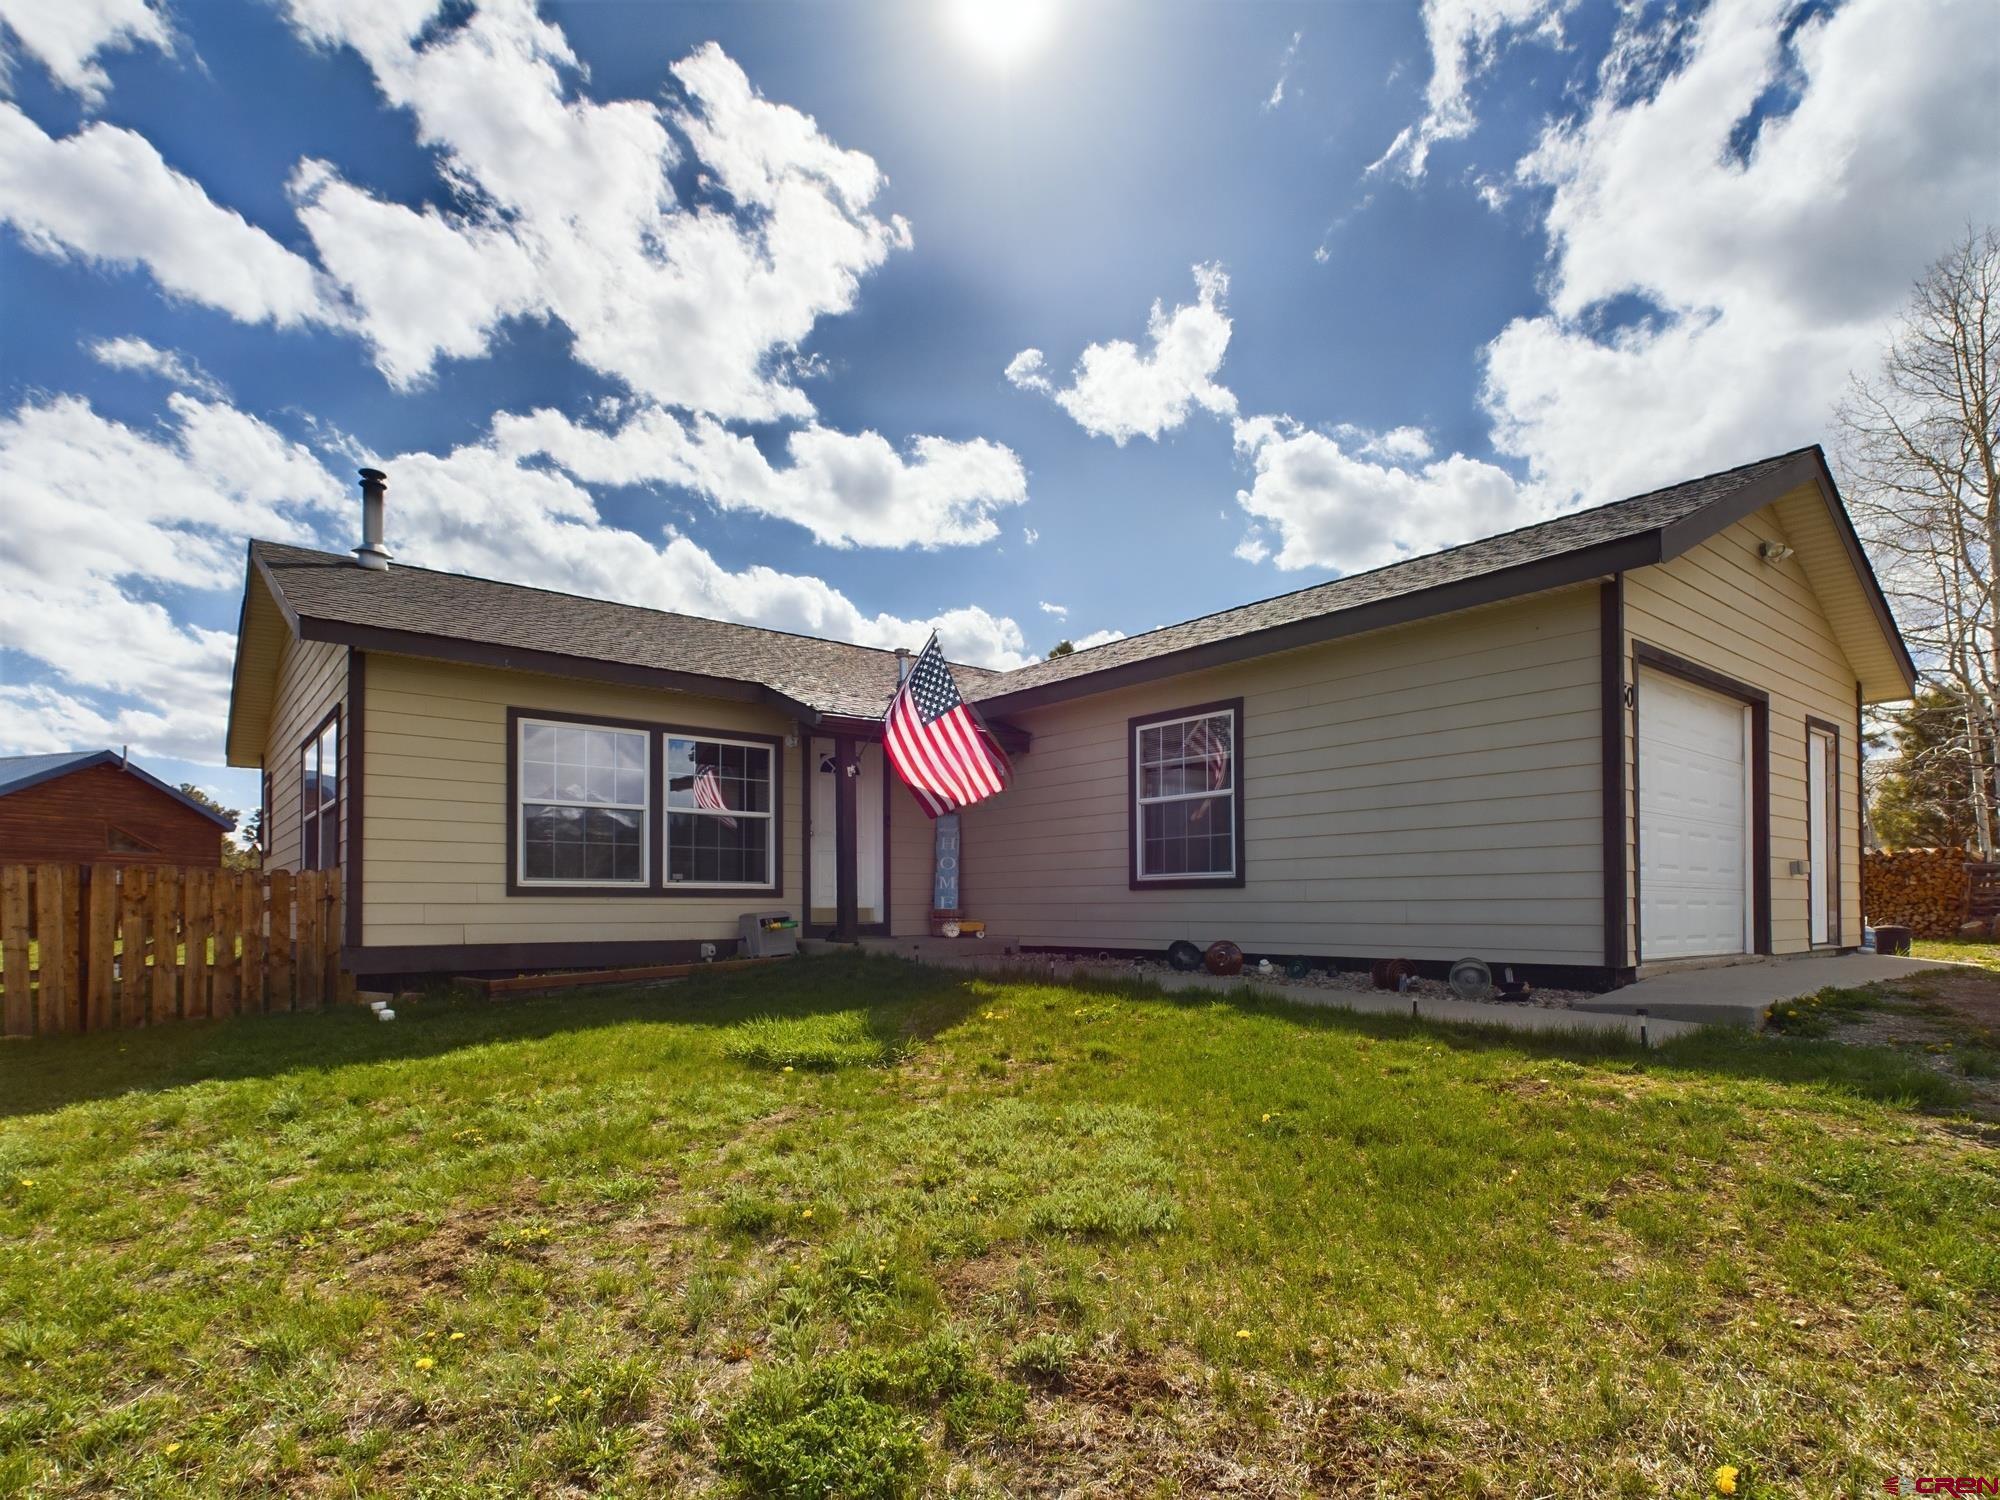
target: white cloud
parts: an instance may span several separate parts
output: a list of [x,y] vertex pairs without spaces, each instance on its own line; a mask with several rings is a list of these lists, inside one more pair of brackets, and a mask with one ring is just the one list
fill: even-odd
[[1394,170],[1413,180],[1425,175],[1430,150],[1437,142],[1466,138],[1478,125],[1470,97],[1471,85],[1490,67],[1502,42],[1522,34],[1561,46],[1563,18],[1578,0],[1424,0],[1423,19],[1432,69],[1426,90],[1424,118],[1400,131],[1383,155],[1367,169],[1369,175]]
[[1024,545],[1034,546],[1040,540],[1040,533],[1038,529],[1031,527],[1023,527],[1023,533]]
[[[1991,216],[2000,188],[1991,142],[1991,99],[2000,96],[2000,51],[1992,45],[1990,8],[1963,0],[1859,0],[1798,25],[1789,49],[1781,38],[1794,8],[1784,0],[1709,8],[1681,40],[1679,70],[1634,86],[1634,69],[1665,70],[1647,35],[1625,34],[1605,65],[1597,96],[1579,123],[1550,126],[1518,170],[1521,181],[1549,191],[1549,311],[1511,323],[1486,349],[1484,398],[1500,451],[1520,456],[1557,497],[1607,499],[1823,437],[1850,370],[1869,366],[1913,279],[1969,223]],[[1653,314],[1607,330],[1600,309],[1617,297],[1642,298]],[[1767,113],[1751,136],[1753,109],[1772,110],[1772,88],[1795,91],[1796,107]]]
[[[143,45],[171,51],[172,37],[161,12],[145,0],[0,0],[0,21],[22,49],[40,61],[57,83],[92,105],[102,101],[110,80],[97,60],[99,52],[129,50]],[[8,53],[0,49],[0,67],[4,67]]]
[[550,410],[494,418],[493,444],[511,460],[546,456],[582,482],[611,485],[666,484],[692,488],[723,509],[752,511],[800,524],[826,545],[887,547],[965,545],[986,541],[999,534],[995,511],[1027,500],[1026,472],[1009,448],[981,439],[960,441],[918,436],[901,453],[877,433],[845,434],[813,424],[794,431],[785,439],[789,464],[775,467],[749,437],[730,432],[705,415],[685,423],[662,408],[645,408],[614,429],[586,427]]
[[1076,651],[1083,651],[1094,647],[1125,638],[1126,632],[1115,629],[1102,629],[1085,635],[1073,641]]
[[[351,46],[367,62],[385,99],[415,115],[419,140],[437,149],[464,208],[447,214],[379,200],[316,162],[298,182],[302,218],[328,268],[352,297],[386,375],[401,385],[423,378],[438,358],[477,354],[507,317],[552,316],[571,330],[576,358],[660,403],[741,419],[805,418],[812,412],[789,357],[821,317],[851,309],[862,277],[910,239],[906,223],[870,212],[884,179],[870,157],[832,144],[807,115],[759,97],[738,65],[711,43],[671,67],[687,104],[669,108],[636,99],[597,103],[569,89],[582,70],[560,30],[518,0],[429,31],[435,0],[397,0],[362,8],[321,0],[290,0],[293,25],[318,44]],[[703,167],[708,196],[682,204],[667,174],[681,161],[670,126],[684,136]]]
[[1271,91],[1261,107],[1267,112],[1276,110],[1284,101],[1291,74],[1303,36],[1302,31],[1294,31],[1281,57],[1278,74]]
[[1434,450],[1429,436],[1421,427],[1405,425],[1378,433],[1351,423],[1344,423],[1335,428],[1335,433],[1359,454],[1396,463],[1419,461],[1430,457]]
[[198,362],[175,351],[161,349],[136,335],[96,340],[85,346],[94,360],[110,369],[154,375],[181,389],[212,398],[219,398],[224,394],[221,386]]
[[[240,587],[245,539],[256,536],[343,549],[352,541],[354,501],[318,458],[256,418],[222,403],[175,392],[162,422],[150,431],[110,420],[73,395],[36,398],[0,418],[0,491],[11,499],[7,548],[0,552],[0,649],[16,649],[42,665],[38,682],[0,685],[0,749],[31,750],[101,742],[204,763],[219,759],[234,633],[187,624],[183,600],[188,592],[228,598]],[[867,611],[820,578],[755,565],[733,572],[697,543],[667,528],[654,540],[604,520],[589,489],[518,438],[509,447],[496,438],[437,454],[390,455],[390,541],[401,561],[888,648],[918,645],[935,628],[953,659],[1006,669],[1029,660],[1019,624],[976,606],[957,606],[914,618]]]
[[9,685],[6,739],[17,748],[58,748],[47,742],[133,744],[153,753],[213,760],[226,703],[233,634],[182,623],[170,603],[173,591],[232,589],[240,578],[245,535],[309,540],[312,514],[341,504],[340,487],[311,455],[264,424],[227,406],[178,393],[168,397],[169,422],[151,433],[110,421],[74,395],[31,400],[0,420],[0,491],[9,495],[8,543],[0,552],[0,644],[41,661],[53,676],[37,686]]
[[1415,467],[1369,462],[1345,450],[1336,437],[1302,427],[1285,417],[1262,416],[1238,420],[1233,431],[1237,450],[1254,468],[1252,488],[1238,492],[1238,505],[1253,518],[1253,528],[1236,549],[1236,555],[1254,563],[1274,554],[1268,535],[1276,533],[1275,561],[1281,569],[1328,568],[1344,573],[1362,571],[1535,520],[1529,499],[1505,470],[1458,454]]
[[1006,377],[1019,388],[1049,394],[1089,433],[1110,437],[1121,446],[1134,435],[1154,438],[1181,425],[1195,404],[1220,416],[1236,412],[1235,395],[1212,379],[1224,360],[1232,326],[1225,307],[1229,279],[1220,266],[1211,263],[1194,266],[1199,301],[1176,307],[1170,315],[1156,299],[1147,320],[1151,348],[1143,352],[1130,341],[1114,340],[1085,347],[1068,387],[1056,388],[1045,373],[1045,359],[1038,349],[1024,349],[1007,366]]
[[166,293],[217,308],[244,322],[271,322],[281,327],[333,319],[313,266],[233,211],[214,203],[199,184],[170,168],[150,142],[132,131],[97,123],[61,140],[51,138],[13,104],[0,103],[0,220],[13,223],[31,249],[56,259],[72,255],[120,267],[145,266]]
[[1069,612],[1067,606],[1041,600],[1038,607],[1042,612],[1058,618],[1066,618]]

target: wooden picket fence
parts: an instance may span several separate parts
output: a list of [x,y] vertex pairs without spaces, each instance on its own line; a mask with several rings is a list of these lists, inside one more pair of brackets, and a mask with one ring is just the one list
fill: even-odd
[[261,873],[198,867],[40,864],[0,866],[0,1032],[9,1037],[100,1030],[324,1007],[355,997],[353,979],[340,968],[343,889],[340,870]]

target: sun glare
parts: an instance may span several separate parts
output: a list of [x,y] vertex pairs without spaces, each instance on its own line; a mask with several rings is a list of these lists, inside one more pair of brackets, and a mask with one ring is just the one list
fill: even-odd
[[1057,15],[1058,0],[947,0],[948,25],[959,42],[979,61],[998,70],[1008,70],[1026,60],[1044,44],[1053,30]]

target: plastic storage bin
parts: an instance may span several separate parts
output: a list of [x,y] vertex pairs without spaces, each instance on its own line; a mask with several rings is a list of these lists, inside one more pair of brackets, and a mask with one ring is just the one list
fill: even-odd
[[741,956],[750,958],[794,956],[797,952],[798,924],[788,912],[743,913],[739,917],[739,949]]

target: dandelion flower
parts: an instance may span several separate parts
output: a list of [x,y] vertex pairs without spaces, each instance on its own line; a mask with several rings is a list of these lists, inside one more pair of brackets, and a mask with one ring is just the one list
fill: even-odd
[[809,1207],[801,1210],[801,1217],[805,1219],[811,1219],[813,1216],[813,1209]]
[[1262,1122],[1267,1123],[1273,1118],[1270,1112],[1264,1112],[1261,1117]]
[[974,1192],[969,1195],[969,1202],[976,1204],[979,1200],[979,1196],[977,1192]]
[[1739,1471],[1737,1466],[1725,1464],[1717,1468],[1714,1475],[1714,1486],[1717,1493],[1724,1495],[1733,1495],[1737,1492]]
[[454,1331],[449,1336],[449,1341],[461,1341],[465,1338],[465,1334],[460,1331]]
[[36,1179],[25,1177],[19,1178],[19,1185],[25,1188],[30,1188],[36,1185]]
[[171,1456],[181,1448],[182,1444],[178,1441],[174,1441],[166,1444],[163,1450],[164,1454]]
[[793,1065],[784,1065],[781,1070],[784,1073],[789,1074],[795,1071]]
[[1238,1340],[1250,1340],[1253,1336],[1252,1332],[1247,1329],[1240,1329],[1236,1331],[1235,1336]]
[[433,1358],[427,1356],[418,1358],[415,1362],[415,1367],[419,1370],[428,1370],[432,1368],[435,1362]]

